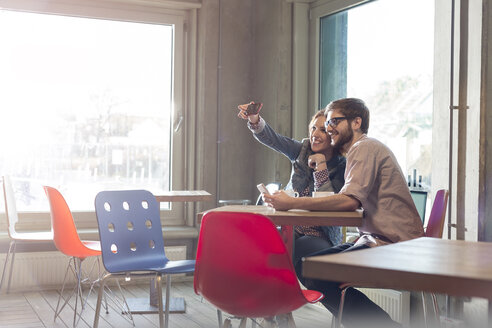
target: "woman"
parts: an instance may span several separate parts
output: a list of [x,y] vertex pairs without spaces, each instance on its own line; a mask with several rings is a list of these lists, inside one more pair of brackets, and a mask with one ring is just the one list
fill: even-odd
[[[332,191],[337,193],[344,184],[345,158],[335,151],[331,145],[331,138],[326,132],[324,125],[326,118],[323,110],[318,111],[312,118],[309,124],[309,137],[299,141],[276,133],[259,115],[262,105],[258,106],[256,113],[250,113],[247,107],[255,103],[251,103],[238,106],[239,111],[238,116],[243,119],[248,120],[248,127],[258,141],[274,150],[283,154],[292,162],[292,170],[290,180],[286,188],[298,192],[300,197],[310,197],[313,191]],[[301,275],[301,258],[315,251],[340,244],[342,240],[341,228],[332,226],[295,226],[296,237],[294,251],[295,256],[294,263],[297,275]]]

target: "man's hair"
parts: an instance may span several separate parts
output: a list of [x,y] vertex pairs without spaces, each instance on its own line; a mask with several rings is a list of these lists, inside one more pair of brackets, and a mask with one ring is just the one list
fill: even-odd
[[368,134],[369,122],[370,117],[368,108],[362,100],[357,98],[344,98],[337,100],[333,101],[326,106],[325,111],[325,116],[331,111],[337,110],[341,112],[344,116],[350,119],[353,119],[359,116],[362,120],[360,129],[364,133]]

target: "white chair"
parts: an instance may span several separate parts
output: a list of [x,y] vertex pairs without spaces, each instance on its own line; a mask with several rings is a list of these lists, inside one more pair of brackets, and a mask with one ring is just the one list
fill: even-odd
[[15,257],[15,253],[17,244],[34,243],[53,243],[53,231],[31,232],[17,232],[15,227],[18,221],[18,215],[16,206],[14,190],[13,190],[10,178],[7,176],[3,176],[3,189],[8,230],[10,241],[8,252],[6,256],[0,284],[0,291],[2,289],[9,258],[12,254],[10,265],[7,294],[10,290],[12,274]]

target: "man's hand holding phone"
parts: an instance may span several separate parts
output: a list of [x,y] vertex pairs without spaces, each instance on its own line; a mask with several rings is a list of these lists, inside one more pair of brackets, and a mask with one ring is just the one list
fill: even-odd
[[263,183],[261,183],[257,185],[258,190],[263,194],[271,195],[270,194],[270,193],[266,187]]

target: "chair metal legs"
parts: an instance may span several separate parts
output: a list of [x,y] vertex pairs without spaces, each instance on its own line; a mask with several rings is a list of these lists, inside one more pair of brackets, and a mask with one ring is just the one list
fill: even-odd
[[171,279],[171,275],[169,274],[166,275],[166,291],[165,308],[163,311],[162,288],[162,275],[158,273],[155,282],[157,285],[156,287],[158,295],[159,315],[159,324],[160,328],[168,328],[169,324],[170,300]]
[[100,312],[101,304],[104,291],[104,288],[106,280],[107,279],[111,277],[111,274],[107,273],[102,279],[101,278],[100,285],[98,293],[98,296],[96,304],[95,318],[94,319],[93,328],[97,328],[98,327]]
[[[81,280],[82,275],[81,268],[81,259],[79,258],[71,257],[69,261],[65,275],[61,291],[58,300],[54,316],[54,321],[58,317],[71,298],[75,293],[75,304],[74,311],[73,326],[75,327],[78,321],[77,318],[77,313],[79,298],[81,303],[81,308],[79,316],[79,320],[83,310],[85,306],[82,295]],[[76,276],[77,280],[76,286],[75,286],[70,294],[67,298],[64,298],[63,295],[69,274],[70,270]],[[64,301],[60,307],[60,303],[63,298]]]
[[0,283],[0,291],[1,291],[3,284],[5,276],[5,273],[7,266],[10,254],[12,254],[12,258],[10,264],[9,276],[7,290],[7,294],[8,294],[10,290],[12,274],[15,257],[16,240],[11,240],[10,243],[8,252],[5,259],[4,266]]
[[168,274],[166,276],[166,298],[165,317],[165,328],[168,328],[169,321],[170,305],[170,299],[171,281],[171,276],[172,275]]
[[[155,280],[157,291],[158,298],[159,312],[159,327],[162,328],[164,327],[163,314],[163,310],[162,291],[162,275],[158,274]],[[168,319],[168,318],[166,315],[166,324]],[[166,327],[167,328],[167,324]]]
[[115,275],[117,276],[107,273],[99,280],[99,287],[97,300],[96,304],[95,315],[93,324],[93,328],[97,328],[99,322],[101,305],[103,296],[105,298],[106,306],[106,313],[108,313],[108,306],[106,296],[106,294],[109,294],[111,300],[121,312],[123,314],[127,314],[129,318],[124,318],[135,326],[132,314],[127,303],[120,285],[118,280],[116,280],[117,285],[121,295],[122,295],[122,305],[117,299],[110,289],[106,285],[107,279],[112,278],[117,278],[121,276]]
[[[341,290],[341,296],[340,300],[338,318],[332,317],[332,328],[334,327],[334,323],[336,328],[342,328],[342,321],[343,311],[345,299],[346,290],[351,287],[349,285]],[[433,305],[434,312],[438,327],[440,327],[440,320],[439,309],[436,296],[433,292],[431,294]],[[422,303],[423,309],[423,313],[425,325],[426,328],[428,327],[427,313],[426,306],[425,297],[425,293],[421,292]]]
[[[82,260],[79,258],[72,257],[69,261],[65,275],[61,291],[58,300],[57,305],[54,316],[54,321],[57,318],[73,296],[75,295],[75,302],[73,323],[73,327],[75,327],[80,319],[83,311],[85,307],[89,294],[84,302],[82,291]],[[66,299],[63,295],[69,274],[70,271],[76,276],[77,282],[70,294]],[[79,306],[79,300],[80,302],[80,312],[77,311]],[[62,298],[64,302],[60,307],[60,305]],[[77,316],[79,317],[77,320]]]
[[440,312],[436,296],[434,293],[431,293],[432,300],[433,302],[434,311],[437,321],[438,319],[439,327],[440,325]]
[[[168,328],[169,324],[170,302],[171,276],[170,274],[166,274],[166,290],[165,301],[163,301],[162,284],[162,274],[156,274],[154,281],[157,294],[158,301],[159,328]],[[98,293],[98,297],[96,305],[96,310],[93,328],[97,328],[99,322],[100,310],[104,289],[106,284],[106,280],[112,277],[115,278],[122,277],[118,274],[113,275],[108,273],[100,281],[100,285]],[[130,317],[131,322],[134,324],[132,316],[126,300],[124,300],[124,306]],[[123,296],[123,294],[120,287],[121,292]]]
[[[345,299],[346,292],[349,287],[350,289],[350,286],[347,286],[341,290],[341,296],[340,300],[338,317],[336,319],[336,328],[341,328],[342,326],[342,321],[343,311]],[[333,318],[332,321],[333,324],[333,320],[336,318]]]
[[217,310],[217,314],[219,326],[219,328],[221,328],[223,323],[222,316],[222,311],[218,309]]
[[236,319],[240,320],[238,328],[246,328],[247,320],[250,319],[252,328],[256,328],[257,321],[260,321],[259,326],[265,328],[270,328],[283,327],[294,328],[296,327],[292,312],[290,313],[274,316],[276,317],[264,318],[256,318],[240,317],[232,316],[227,318],[223,321],[222,312],[220,309],[217,309],[218,324],[219,328],[232,328],[232,320]]
[[[436,322],[437,323],[437,327],[441,327],[440,320],[440,313],[436,296],[434,293],[430,293],[431,295],[432,300],[433,304],[433,308]],[[422,303],[423,309],[423,314],[425,325],[426,328],[428,327],[427,313],[426,306],[425,296],[425,292],[421,292]]]
[[[90,276],[96,265],[95,261],[92,265],[88,273],[84,274],[82,267],[82,259],[75,257],[71,257],[68,264],[63,283],[58,300],[54,316],[55,321],[62,311],[75,294],[75,301],[73,323],[73,327],[75,327],[80,319],[90,296],[95,284],[101,282],[101,267],[99,257],[97,260],[98,278],[94,280],[90,280]],[[71,271],[76,279],[76,284],[68,297],[64,297],[65,286],[66,286]],[[90,287],[85,299],[83,298],[82,284],[89,283]],[[108,313],[108,304],[106,296],[105,298],[105,305],[106,313]]]

